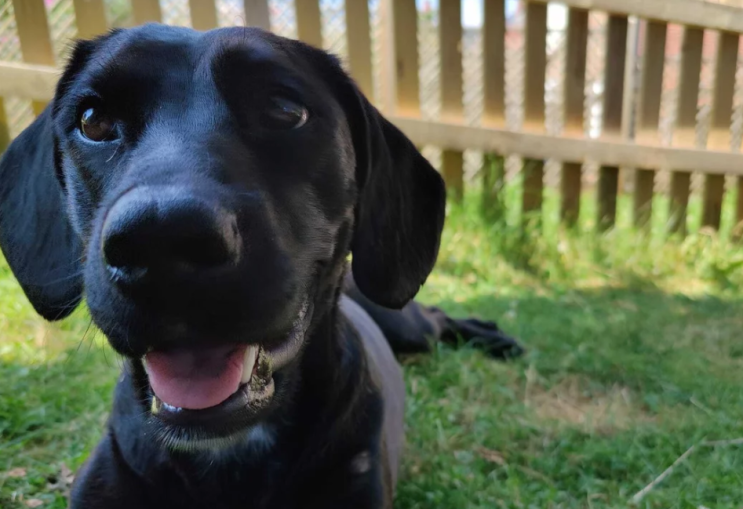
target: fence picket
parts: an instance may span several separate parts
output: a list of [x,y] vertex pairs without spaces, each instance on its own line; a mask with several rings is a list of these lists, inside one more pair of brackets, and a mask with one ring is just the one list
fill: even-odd
[[323,43],[322,36],[321,13],[320,11],[319,0],[295,0],[298,38],[302,41],[317,47],[322,47]]
[[[482,127],[463,126],[464,106],[462,0],[439,2],[441,122],[421,121],[416,0],[381,0],[382,39],[381,98],[385,112],[419,145],[442,146],[442,172],[456,199],[463,196],[463,152],[470,148],[483,151],[483,210],[503,212],[504,153],[523,156],[522,216],[541,211],[544,188],[544,160],[551,157],[562,162],[560,215],[568,225],[579,218],[583,160],[599,162],[598,217],[600,229],[614,225],[621,167],[636,168],[633,218],[636,226],[646,227],[652,216],[654,178],[658,168],[671,168],[669,230],[685,233],[692,170],[704,173],[702,225],[719,229],[726,174],[737,177],[736,221],[743,222],[743,154],[731,150],[733,101],[741,24],[738,9],[708,5],[700,6],[698,19],[679,7],[669,8],[659,0],[631,0],[612,9],[608,0],[566,0],[568,12],[563,102],[564,131],[558,136],[545,133],[545,87],[548,0],[525,0],[524,51],[524,120],[521,132],[511,132],[505,125],[505,92],[506,0],[483,0],[483,106]],[[2,94],[32,99],[37,114],[52,95],[57,73],[45,0],[12,0],[24,64],[0,62]],[[584,136],[584,111],[589,9],[608,12],[603,103],[602,136],[597,140]],[[344,0],[348,59],[351,74],[368,97],[374,90],[370,6],[366,0]],[[676,123],[671,147],[661,146],[659,120],[668,22],[703,24],[684,28],[680,60]],[[697,147],[697,115],[704,32],[719,29],[707,148]],[[91,38],[107,30],[105,0],[71,0],[79,38]],[[320,47],[323,42],[323,23],[319,0],[295,0],[298,37]],[[193,27],[205,31],[218,25],[216,0],[188,0]],[[639,96],[634,102],[634,73],[630,71],[638,52],[633,49],[635,19],[638,15],[645,34]],[[270,27],[269,0],[243,0],[247,25]],[[161,20],[162,12],[159,0],[131,0],[135,23]],[[0,96],[0,151],[8,145],[10,125]],[[634,121],[635,140],[627,138]],[[743,225],[733,230],[743,238]],[[679,0],[691,8],[690,0]]]
[[2,154],[8,146],[10,142],[10,130],[3,98],[0,96],[0,154]]
[[[462,43],[461,0],[448,0],[440,4],[439,19],[440,61],[442,70],[440,74],[441,88],[441,117],[443,121],[455,123],[463,122],[462,81],[462,55],[461,51]],[[442,152],[442,173],[448,189],[456,200],[461,200],[463,193],[463,152],[444,148]]]
[[[54,66],[56,62],[52,47],[44,0],[13,0],[13,6],[22,56],[25,62],[36,64]],[[46,102],[33,101],[34,114],[39,115],[46,106]]]
[[139,25],[150,22],[161,22],[162,18],[162,11],[158,0],[131,0],[132,4],[133,17],[135,24]]
[[83,39],[89,39],[104,33],[108,29],[103,0],[73,0],[73,5],[77,29],[77,37]]
[[[622,124],[624,96],[624,83],[628,22],[627,16],[610,15],[608,21],[606,45],[606,56],[603,109],[603,128],[602,137],[614,140],[622,135]],[[602,230],[613,226],[615,222],[619,172],[619,166],[602,165],[599,171],[598,194],[598,211],[597,224]]]
[[[505,122],[505,35],[506,31],[505,16],[505,0],[484,0],[483,25],[482,37],[483,41],[483,114],[482,121],[483,125],[495,127],[503,127]],[[505,164],[504,157],[500,154],[491,152],[483,154],[483,165],[482,170],[483,184],[482,207],[486,215],[491,218],[495,218],[501,215],[502,209],[502,199],[500,195],[505,182],[505,176],[504,172]]]
[[735,218],[736,224],[733,231],[733,235],[736,240],[740,240],[743,239],[743,178],[738,177],[737,180],[737,192],[736,213]]
[[345,9],[346,33],[348,47],[348,61],[351,74],[363,93],[369,98],[373,98],[373,84],[371,50],[371,39],[368,0],[345,0]]
[[[545,125],[545,109],[544,94],[546,62],[547,5],[542,3],[528,2],[526,6],[526,16],[524,34],[525,47],[524,52],[525,65],[524,76],[524,130],[534,132],[543,132]],[[523,184],[522,211],[525,218],[527,213],[539,211],[542,205],[543,190],[544,160],[524,158],[522,171],[524,178]]]
[[[648,21],[645,27],[644,55],[642,65],[640,97],[638,99],[638,109],[636,129],[636,140],[641,143],[648,144],[656,144],[660,143],[659,134],[660,106],[663,80],[667,27],[666,23],[652,21]],[[656,169],[646,168],[638,168],[635,175],[634,192],[634,222],[637,227],[647,227],[651,218],[655,173]]]
[[417,12],[415,0],[390,0],[391,5],[393,29],[393,39],[392,43],[394,59],[394,75],[395,91],[394,110],[396,114],[418,117],[420,116],[418,45],[417,32]]
[[192,28],[203,31],[209,30],[217,27],[218,25],[217,9],[214,0],[189,0],[190,15]]
[[[716,150],[729,151],[731,142],[731,114],[734,92],[738,53],[739,35],[728,32],[720,32],[717,49],[710,121],[710,128],[707,145],[711,149]],[[724,175],[706,175],[704,186],[704,198],[702,220],[702,226],[720,229],[721,211],[724,193]]]
[[722,205],[724,194],[724,184],[725,180],[724,175],[707,175],[705,178],[703,196],[702,226],[714,228],[715,230],[719,229],[721,218]]
[[[564,134],[572,136],[583,137],[584,125],[585,78],[587,58],[588,20],[588,11],[574,8],[570,8],[568,14],[564,71],[563,107],[564,111]],[[580,214],[580,202],[582,171],[582,163],[566,161],[562,163],[561,174],[561,218],[567,225],[574,225]]]
[[[683,147],[691,147],[695,146],[696,130],[696,123],[703,45],[704,30],[696,27],[684,27],[681,46],[678,94],[676,106],[677,114],[676,124],[673,134],[673,145]],[[687,212],[689,199],[691,176],[689,172],[671,171],[671,190],[669,215],[670,219],[669,232],[686,235]]]
[[691,177],[691,173],[682,171],[672,171],[671,176],[670,192],[669,231],[672,233],[677,233],[683,236],[686,236],[686,222],[690,191]]

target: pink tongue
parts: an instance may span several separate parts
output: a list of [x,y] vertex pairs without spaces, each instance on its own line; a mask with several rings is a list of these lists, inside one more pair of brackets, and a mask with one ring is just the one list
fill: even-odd
[[165,352],[149,352],[145,358],[145,366],[152,389],[157,397],[163,402],[175,407],[196,410],[213,407],[223,402],[238,390],[243,372],[245,346],[239,347],[233,345],[203,349],[181,349]]

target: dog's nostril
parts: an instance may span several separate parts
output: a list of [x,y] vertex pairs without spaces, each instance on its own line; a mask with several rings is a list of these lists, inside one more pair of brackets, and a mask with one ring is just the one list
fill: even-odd
[[240,252],[240,239],[233,215],[217,207],[206,206],[203,201],[188,198],[182,190],[177,196],[163,198],[162,193],[132,191],[120,199],[110,210],[102,231],[102,256],[113,279],[120,284],[134,283],[148,276],[168,275],[172,277],[182,277],[207,270],[237,264]]

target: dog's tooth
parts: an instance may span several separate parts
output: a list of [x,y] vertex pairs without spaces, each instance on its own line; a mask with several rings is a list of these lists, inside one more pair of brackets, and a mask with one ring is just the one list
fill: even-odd
[[244,360],[243,372],[241,382],[244,383],[248,383],[251,379],[256,360],[258,356],[259,350],[259,345],[249,345],[246,349],[245,353]]
[[160,400],[155,396],[154,395],[152,396],[151,413],[156,416],[159,412],[161,408],[162,404]]

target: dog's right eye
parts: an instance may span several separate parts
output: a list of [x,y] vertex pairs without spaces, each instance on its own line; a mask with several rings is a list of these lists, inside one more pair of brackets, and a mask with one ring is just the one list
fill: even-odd
[[100,112],[94,108],[88,108],[81,113],[80,122],[80,130],[84,137],[92,141],[97,142],[107,141],[115,138],[115,121],[109,116]]
[[303,126],[307,121],[309,117],[309,112],[305,106],[288,98],[278,95],[270,97],[264,109],[261,114],[261,123],[266,127],[277,130],[286,130],[297,129]]

